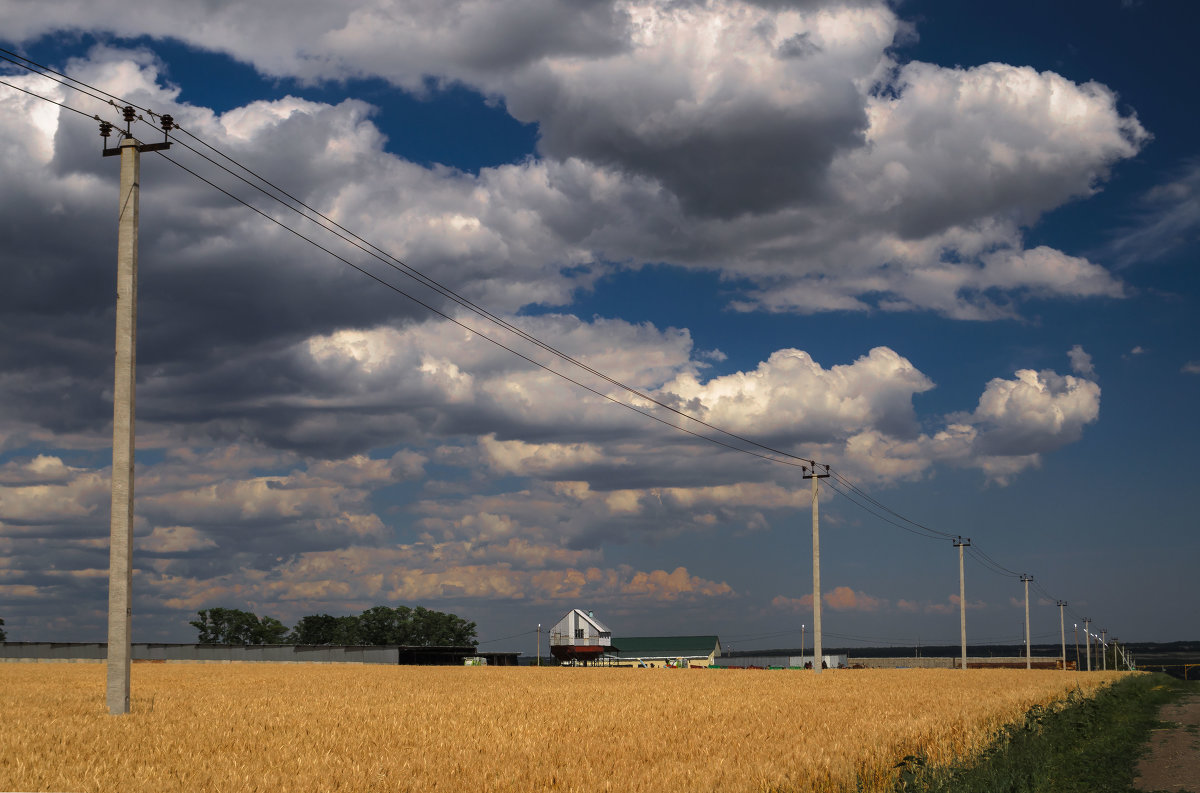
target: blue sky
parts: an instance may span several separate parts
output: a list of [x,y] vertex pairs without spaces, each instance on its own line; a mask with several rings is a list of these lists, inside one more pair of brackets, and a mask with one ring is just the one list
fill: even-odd
[[[103,3],[1,3],[0,46],[156,112],[458,293],[611,376],[716,427],[825,464],[899,514],[945,534],[968,536],[1004,569],[1035,575],[1034,637],[1057,639],[1057,597],[1127,641],[1193,638],[1200,607],[1187,585],[1199,554],[1189,478],[1200,370],[1196,315],[1200,168],[1185,77],[1197,12],[1181,4],[1113,0],[1051,3],[849,2],[424,2],[150,4],[126,15]],[[197,608],[242,607],[285,620],[400,603],[452,611],[477,622],[488,648],[532,651],[533,629],[574,607],[591,608],[619,634],[716,633],[736,647],[797,643],[812,614],[810,510],[799,471],[685,436],[566,383],[428,313],[242,207],[159,157],[143,161],[134,640],[190,641]],[[12,639],[101,640],[106,606],[115,161],[100,158],[94,121],[0,84],[5,260],[0,276],[0,614]],[[957,556],[949,540],[902,532],[827,489],[821,500],[825,645],[957,641]],[[1021,584],[967,557],[968,630],[971,641],[1016,641],[1022,633]],[[267,201],[177,143],[170,156],[402,289],[410,282]],[[3,80],[87,113],[117,114],[94,99],[4,61]],[[570,367],[426,292],[413,291],[474,328],[566,373]],[[629,395],[574,369],[588,386],[625,403]]]

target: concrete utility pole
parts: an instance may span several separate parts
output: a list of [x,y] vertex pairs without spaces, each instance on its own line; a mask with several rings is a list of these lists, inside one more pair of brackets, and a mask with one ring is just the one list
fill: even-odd
[[[1119,643],[1115,636],[1113,640],[1114,648],[1114,668],[1116,668],[1117,661],[1116,654],[1119,653],[1121,658],[1121,665],[1128,671],[1132,671],[1132,667],[1128,658],[1124,650],[1120,648]],[[1186,669],[1185,667],[1185,681],[1186,679]]]
[[801,657],[801,664],[803,664],[803,656],[805,653],[805,631],[806,627],[805,624],[802,624],[802,634]]
[[1085,641],[1086,663],[1087,671],[1092,671],[1090,643],[1090,631],[1089,627],[1091,619],[1085,616],[1083,620],[1085,628]]
[[970,546],[970,539],[959,536],[953,540],[954,546],[958,548],[959,556],[959,567],[960,589],[959,595],[960,605],[961,656],[961,667],[964,671],[967,667],[966,617],[965,612],[966,603],[965,594],[964,559],[964,547]]
[[1029,582],[1033,580],[1032,576],[1021,574],[1020,579],[1024,584],[1025,623],[1024,621],[1025,633],[1026,665],[1027,670],[1031,669],[1031,653],[1028,592],[1029,590]]
[[812,557],[813,573],[814,643],[814,674],[820,674],[823,660],[822,647],[820,574],[819,555],[818,479],[830,477],[828,464],[824,466],[825,473],[818,473],[816,463],[810,460],[811,468],[807,466],[802,467],[803,478],[812,480],[812,529],[813,551]]
[[1100,634],[1101,650],[1102,670],[1106,671],[1107,651],[1107,643],[1106,639],[1107,635],[1107,629],[1101,629]]
[[1078,624],[1073,622],[1073,632],[1076,661],[1076,671],[1080,671],[1081,659],[1078,644]]
[[537,626],[537,634],[536,665],[540,667],[540,637],[541,625],[540,622]]
[[1062,667],[1065,672],[1066,670],[1065,635],[1064,607],[1069,604],[1065,601],[1060,600],[1056,602],[1060,610],[1060,626]]
[[[129,105],[123,111],[126,128],[119,146],[114,149],[103,146],[102,156],[121,156],[118,228],[117,291],[114,378],[114,399],[110,531],[110,558],[106,698],[109,714],[118,715],[130,712],[132,541],[134,485],[136,342],[138,230],[141,152],[166,149],[169,143],[143,145],[132,136],[130,127],[137,115]],[[106,145],[113,128],[110,123],[101,121],[100,132]],[[166,133],[174,126],[171,117],[163,116],[163,128]]]

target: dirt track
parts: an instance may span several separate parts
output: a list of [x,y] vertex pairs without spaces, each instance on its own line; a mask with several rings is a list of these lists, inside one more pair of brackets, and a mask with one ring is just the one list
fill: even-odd
[[1143,791],[1170,791],[1174,793],[1189,791],[1200,793],[1200,695],[1193,694],[1177,703],[1165,706],[1160,710],[1159,719],[1169,725],[1153,731],[1147,752],[1138,764],[1138,777],[1135,781],[1135,789]]

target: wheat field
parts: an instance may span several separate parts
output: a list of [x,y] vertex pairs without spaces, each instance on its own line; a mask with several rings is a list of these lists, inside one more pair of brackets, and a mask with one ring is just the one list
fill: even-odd
[[499,791],[797,791],[890,790],[895,761],[909,754],[925,754],[932,763],[944,763],[982,748],[994,731],[1035,705],[1056,701],[1078,687],[1088,694],[1118,678],[1116,673],[1078,673],[1034,670],[829,670],[818,677],[801,671],[430,667],[299,664],[134,664],[132,714],[114,717],[106,714],[103,664],[7,664],[0,665],[0,790],[11,791]]

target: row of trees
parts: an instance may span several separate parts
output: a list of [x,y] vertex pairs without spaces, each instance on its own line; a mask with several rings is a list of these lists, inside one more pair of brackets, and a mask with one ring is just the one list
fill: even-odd
[[327,614],[308,615],[300,619],[290,631],[281,621],[269,616],[260,617],[253,613],[236,609],[214,608],[198,611],[199,618],[188,623],[198,629],[198,643],[232,644],[377,645],[440,646],[476,646],[476,625],[456,615],[422,608],[375,606],[358,615],[334,616]]

